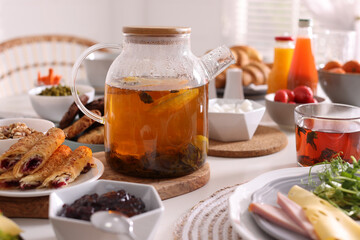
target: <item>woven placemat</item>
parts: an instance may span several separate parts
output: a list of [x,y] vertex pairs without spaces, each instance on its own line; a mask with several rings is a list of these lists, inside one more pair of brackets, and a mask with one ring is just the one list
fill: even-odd
[[177,221],[174,232],[174,239],[177,240],[237,240],[241,239],[231,225],[228,212],[228,199],[238,185],[225,188],[218,191],[213,194],[208,198],[200,202],[180,218]]

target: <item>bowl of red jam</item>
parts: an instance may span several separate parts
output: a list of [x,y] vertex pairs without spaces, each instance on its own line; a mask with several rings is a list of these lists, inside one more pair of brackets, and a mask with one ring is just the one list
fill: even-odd
[[59,190],[51,193],[49,204],[49,218],[55,233],[57,239],[83,239],[94,240],[103,239],[107,240],[118,239],[116,235],[108,232],[103,231],[93,226],[89,219],[94,212],[101,211],[118,211],[130,218],[133,222],[134,232],[138,239],[152,239],[159,224],[159,221],[164,209],[162,202],[157,192],[153,186],[149,185],[116,181],[104,180],[98,180],[82,186]]

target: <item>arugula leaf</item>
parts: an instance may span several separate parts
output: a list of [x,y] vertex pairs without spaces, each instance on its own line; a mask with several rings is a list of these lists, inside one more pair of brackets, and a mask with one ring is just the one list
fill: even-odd
[[317,173],[317,176],[320,181],[320,184],[316,184],[312,177],[311,171],[312,167],[310,168],[309,175],[309,180],[308,184],[315,187],[313,193],[319,197],[325,199],[334,206],[339,208],[352,218],[360,219],[360,163],[352,156],[352,165],[341,158],[340,153],[338,153],[329,161],[325,161],[316,165],[324,165],[323,169]]

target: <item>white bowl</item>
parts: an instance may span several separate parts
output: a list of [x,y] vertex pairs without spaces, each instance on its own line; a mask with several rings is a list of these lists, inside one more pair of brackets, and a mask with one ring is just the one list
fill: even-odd
[[[37,95],[46,88],[50,88],[52,86],[39,86],[41,87],[36,87],[32,89],[28,92],[32,106],[38,115],[43,118],[51,121],[58,122],[62,119],[63,115],[67,112],[70,106],[74,101],[73,95],[67,96],[45,96]],[[77,85],[77,89],[80,95],[85,94],[89,97],[88,103],[94,100],[95,91],[93,87],[85,85]]]
[[[294,114],[294,110],[296,106],[301,105],[299,104],[295,104],[279,102],[274,101],[275,92],[270,94],[265,95],[265,103],[266,109],[268,113],[274,122],[278,124],[281,127],[291,129],[295,128]],[[325,99],[321,97],[315,96],[315,99],[320,103],[324,101],[325,101]]]
[[110,66],[115,59],[119,54],[117,53],[95,52],[93,53],[92,53],[84,60],[84,64],[88,80],[91,85],[95,88],[96,92],[104,92],[104,89],[106,76]]
[[[208,114],[209,120],[209,137],[212,139],[225,142],[247,140],[251,139],[257,128],[262,118],[265,111],[265,107],[258,103],[251,100],[247,100],[250,101],[253,107],[253,110],[247,112],[241,113],[217,112],[211,112],[210,109]],[[209,100],[209,110],[211,105],[216,103],[223,104],[240,104],[246,100],[234,99],[227,99],[215,98]]]
[[[34,129],[37,131],[45,133],[51,128],[55,126],[53,122],[47,120],[34,118],[9,118],[5,119],[0,119],[0,126],[9,126],[10,124],[19,122],[24,123],[30,128]],[[14,139],[6,139],[0,140],[0,154],[4,153],[4,152],[10,148],[10,146],[17,142],[20,139],[18,138]]]
[[84,195],[96,193],[100,195],[111,191],[115,191],[123,189],[130,194],[131,194],[142,199],[145,204],[146,212],[135,216],[131,217],[134,225],[134,232],[138,239],[152,239],[154,236],[156,228],[158,227],[160,218],[164,210],[164,207],[158,194],[153,186],[149,185],[125,182],[105,180],[98,180],[82,186],[59,190],[51,193],[49,203],[49,218],[55,233],[58,240],[78,239],[97,240],[113,240],[118,239],[115,235],[105,232],[94,227],[91,222],[69,218],[58,216],[58,215],[64,204],[70,204]]

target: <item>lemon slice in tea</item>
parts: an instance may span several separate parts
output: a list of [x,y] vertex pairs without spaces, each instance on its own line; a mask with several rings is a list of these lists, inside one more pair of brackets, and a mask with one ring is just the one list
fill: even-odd
[[205,147],[206,152],[207,152],[209,144],[209,142],[208,138],[202,135],[196,135],[194,139],[192,141],[193,144],[201,150],[203,151],[204,145]]
[[187,89],[185,90],[181,90],[178,92],[174,93],[170,93],[167,95],[155,101],[152,106],[149,110],[150,113],[155,114],[160,114],[166,111],[168,112],[172,111],[176,111],[182,108],[191,101],[198,96],[200,90],[196,89]]

